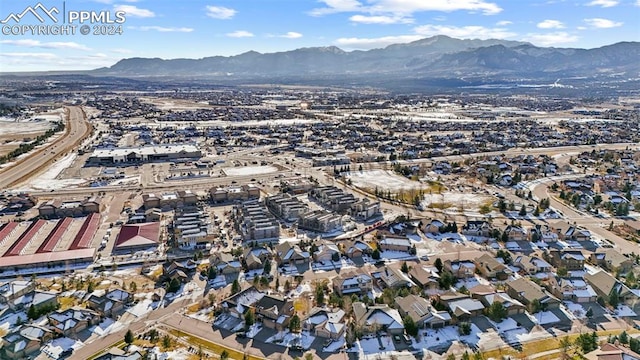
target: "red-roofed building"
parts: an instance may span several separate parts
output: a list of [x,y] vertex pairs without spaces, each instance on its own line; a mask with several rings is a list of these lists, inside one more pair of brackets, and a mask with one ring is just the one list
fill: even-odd
[[160,244],[160,222],[150,222],[152,223],[130,224],[123,225],[115,243],[114,252],[119,253],[130,253],[156,247]]

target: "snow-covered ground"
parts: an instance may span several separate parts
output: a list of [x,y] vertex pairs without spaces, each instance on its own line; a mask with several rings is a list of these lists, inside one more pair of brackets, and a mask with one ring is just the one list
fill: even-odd
[[332,341],[327,347],[323,347],[323,352],[332,353],[334,353],[341,349],[345,346],[346,342],[344,335],[336,340]]
[[543,311],[545,312],[540,312],[533,314],[533,316],[540,325],[550,324],[559,322],[560,320],[556,315],[549,311]]
[[631,309],[631,308],[626,305],[619,305],[617,309],[615,311],[615,315],[622,317],[633,317],[638,315]]
[[380,353],[382,351],[394,351],[395,349],[392,338],[389,336],[381,336],[380,340],[384,349],[380,349],[380,343],[377,337],[373,336],[361,339],[360,338],[359,345],[360,349],[362,350],[365,355],[370,354]]
[[225,168],[223,171],[229,176],[240,176],[257,175],[270,173],[279,171],[276,167],[272,166],[245,166],[247,167]]
[[49,113],[45,114],[40,114],[24,119],[18,120],[8,117],[0,116],[0,134],[4,135],[25,134],[39,132],[44,132],[49,129],[53,128],[53,122],[57,122],[63,120],[62,114],[58,113]]
[[384,251],[380,252],[381,259],[390,260],[411,260],[416,259],[416,256],[405,252],[400,251],[396,251],[386,250],[388,251]]
[[586,317],[586,311],[587,311],[581,304],[572,302],[570,301],[565,301],[563,302],[567,309],[569,313],[570,313],[578,319],[582,319]]
[[77,157],[77,153],[72,153],[57,161],[43,173],[36,178],[29,181],[26,190],[51,190],[65,188],[70,186],[82,184],[86,182],[84,179],[56,179],[62,171],[70,166]]
[[58,338],[53,340],[47,344],[42,348],[42,352],[54,359],[59,359],[62,352],[68,349],[73,349],[75,350],[85,345],[82,342],[68,338],[64,337],[62,338]]
[[455,192],[446,191],[440,194],[425,194],[423,202],[421,204],[424,208],[428,208],[431,203],[449,203],[453,207],[473,208],[477,208],[489,201],[493,201],[492,197],[485,195],[471,193]]
[[368,171],[354,171],[347,174],[347,178],[351,180],[353,185],[360,188],[374,190],[376,187],[380,190],[395,192],[402,190],[419,189],[428,187],[419,182],[397,175],[393,171],[375,170]]
[[127,313],[129,313],[139,318],[149,313],[153,310],[157,308],[160,302],[154,302],[150,299],[143,299],[131,308],[127,309]]
[[457,326],[448,326],[438,330],[429,329],[425,331],[420,331],[419,337],[420,341],[414,341],[414,348],[423,348],[425,349],[443,347],[453,341],[463,340],[468,343],[476,345],[480,340],[481,331],[475,324],[471,324],[471,334],[464,336],[459,335],[458,328]]
[[22,319],[20,320],[25,321],[27,320],[27,316],[26,312],[22,311],[21,312],[13,313],[10,314],[1,318],[0,319],[0,329],[8,330],[12,327],[17,323],[18,319]]
[[190,353],[184,348],[180,348],[176,350],[166,352],[162,352],[158,347],[154,347],[149,353],[153,359],[162,360],[186,360],[192,357],[194,355]]
[[124,328],[124,324],[117,322],[110,318],[105,318],[102,322],[94,326],[89,329],[92,333],[98,336],[103,336],[110,333],[118,331]]
[[276,333],[265,341],[269,343],[273,343],[288,347],[295,345],[300,345],[304,350],[309,349],[315,338],[312,334],[307,331],[304,331],[300,333],[292,333],[287,330]]

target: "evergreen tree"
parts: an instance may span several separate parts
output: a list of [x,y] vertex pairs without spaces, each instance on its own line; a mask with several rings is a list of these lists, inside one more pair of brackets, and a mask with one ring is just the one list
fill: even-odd
[[134,336],[133,332],[129,329],[126,333],[124,337],[124,339],[125,343],[130,344],[132,344],[134,341]]
[[298,333],[300,331],[301,327],[301,322],[299,316],[296,314],[294,314],[291,318],[290,320],[289,327],[290,332],[294,333]]
[[240,292],[241,288],[239,283],[237,279],[235,279],[232,284],[231,290],[231,294],[233,295],[239,292]]
[[438,273],[442,273],[443,265],[442,260],[440,258],[436,258],[434,265],[438,271]]

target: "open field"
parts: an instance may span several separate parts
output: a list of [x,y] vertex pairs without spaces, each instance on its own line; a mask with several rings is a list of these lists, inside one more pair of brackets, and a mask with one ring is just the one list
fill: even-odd
[[353,185],[360,188],[374,191],[376,187],[377,189],[386,191],[388,190],[394,193],[398,192],[402,190],[406,191],[412,189],[417,190],[422,189],[426,191],[429,187],[428,185],[417,182],[395,174],[391,171],[377,170],[372,170],[370,171],[357,171],[349,173],[347,177],[351,180]]

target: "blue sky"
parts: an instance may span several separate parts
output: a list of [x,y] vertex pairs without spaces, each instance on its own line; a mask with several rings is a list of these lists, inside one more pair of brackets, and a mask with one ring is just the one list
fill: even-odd
[[[218,55],[235,55],[251,50],[262,52],[284,51],[302,47],[335,45],[345,50],[380,48],[393,43],[408,42],[439,34],[460,38],[494,38],[525,41],[541,46],[593,48],[621,41],[640,41],[640,0],[234,0],[184,0],[65,0],[65,11],[108,11],[113,19],[117,10],[126,12],[121,35],[81,35],[77,29],[75,35],[8,34],[15,26],[40,23],[29,13],[17,25],[12,19],[3,24],[0,39],[0,71],[28,71],[89,69],[112,65],[120,59],[130,57],[197,58]],[[12,13],[20,13],[28,6],[36,6],[36,1],[13,1],[1,0],[0,5],[0,19],[4,19]],[[57,7],[62,15],[63,0],[45,0],[41,2],[46,8]]]

